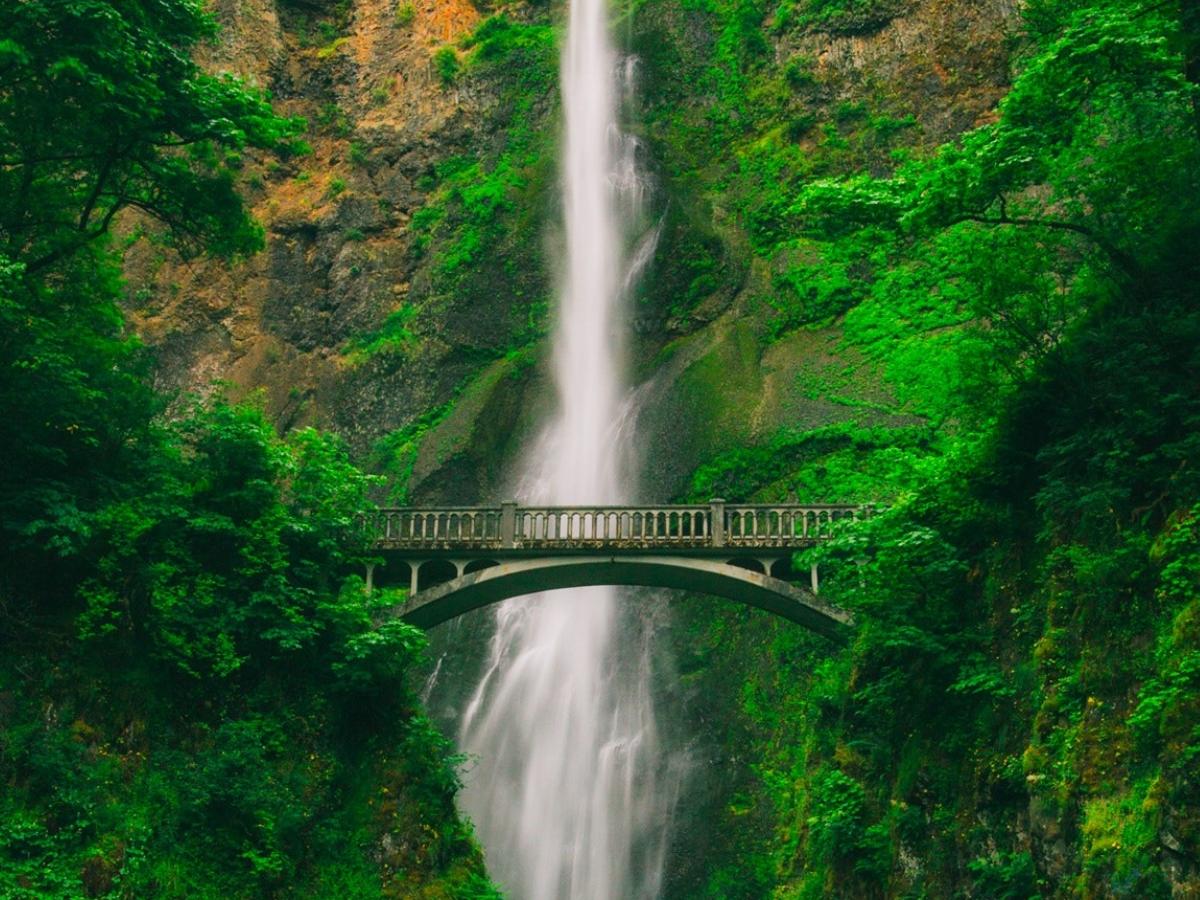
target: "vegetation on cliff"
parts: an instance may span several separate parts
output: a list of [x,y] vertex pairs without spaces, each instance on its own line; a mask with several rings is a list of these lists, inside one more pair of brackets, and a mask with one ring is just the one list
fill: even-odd
[[903,431],[854,424],[780,435],[770,447],[731,450],[696,473],[693,495],[885,502],[889,510],[802,563],[821,562],[824,590],[859,613],[860,631],[848,654],[834,654],[810,637],[741,613],[691,609],[680,637],[686,679],[723,700],[733,752],[756,760],[725,807],[722,834],[734,834],[694,889],[709,897],[1187,896],[1200,889],[1200,816],[1193,772],[1200,749],[1197,661],[1200,650],[1200,475],[1200,304],[1197,298],[1200,166],[1195,55],[1200,35],[1191,5],[1043,0],[1026,8],[1013,65],[1017,78],[993,121],[930,153],[903,153],[893,174],[822,180],[802,172],[777,194],[766,234],[803,242],[830,267],[805,271],[806,290],[774,297],[787,328],[842,314],[844,341],[885,372],[899,410],[921,418]]
[[[634,313],[648,324],[634,351],[652,382],[691,335],[709,343],[681,381],[692,403],[672,425],[673,449],[724,447],[691,473],[691,498],[869,500],[888,509],[815,555],[828,596],[856,611],[861,628],[845,653],[766,617],[701,601],[679,605],[674,627],[684,712],[704,719],[718,760],[716,803],[680,828],[668,891],[686,897],[1186,896],[1200,890],[1200,702],[1200,297],[1200,193],[1200,20],[1193,2],[1030,0],[1010,36],[997,33],[1011,3],[931,0],[644,0],[621,7],[622,31],[642,61],[638,123],[661,182],[662,245]],[[246,84],[204,74],[190,58],[214,27],[193,1],[28,0],[5,9],[0,37],[0,410],[0,896],[494,896],[468,829],[454,816],[451,751],[423,716],[405,678],[423,639],[400,624],[375,627],[358,578],[366,548],[354,525],[371,485],[336,439],[305,430],[280,439],[256,409],[213,400],[166,421],[148,353],[122,327],[116,220],[169,254],[241,258],[263,245],[236,186],[256,155],[303,156],[302,123],[281,118]],[[413,208],[404,265],[415,285],[342,343],[347,371],[363,381],[419,363],[418,344],[450,340],[446,380],[385,422],[376,460],[404,497],[417,471],[459,461],[425,490],[446,493],[493,485],[545,327],[553,147],[556,6],[493,6],[469,37],[432,55],[436,91],[492,100],[467,130],[400,166]],[[837,408],[837,420],[784,422],[764,438],[747,430],[769,353],[808,334],[837,342],[832,361],[787,372],[800,396]],[[360,143],[349,111],[327,100],[315,129],[346,143],[345,164],[319,193],[339,210],[387,175],[386,146]],[[313,53],[330,72],[342,65],[352,8],[341,3]],[[363,243],[359,219],[332,218],[330,242]],[[880,71],[830,62],[830,51],[884,57]],[[931,50],[930,16],[969,27]],[[399,226],[375,204],[356,200],[376,231]],[[389,17],[403,30],[426,12],[403,2]],[[872,41],[922,20],[885,54]],[[699,423],[721,432],[704,442],[680,432]],[[920,56],[927,78],[894,62]]]
[[422,634],[398,622],[376,626],[358,573],[368,545],[358,525],[370,479],[352,466],[340,441],[306,429],[281,440],[256,409],[215,400],[169,422],[150,386],[147,354],[125,331],[116,305],[121,275],[109,227],[122,212],[138,214],[148,234],[179,252],[233,257],[254,252],[263,242],[235,187],[242,152],[303,153],[294,137],[303,123],[277,117],[263,96],[234,79],[206,75],[190,55],[215,27],[197,2],[34,2],[6,7],[0,44],[0,445],[0,893],[3,897],[292,896],[492,897],[477,847],[451,804],[457,786],[448,745],[421,714],[404,675],[424,643]]

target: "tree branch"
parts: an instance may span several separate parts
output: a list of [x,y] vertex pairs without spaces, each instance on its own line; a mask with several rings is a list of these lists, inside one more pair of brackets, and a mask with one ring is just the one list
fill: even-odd
[[1032,227],[1063,231],[1077,234],[1087,239],[1106,254],[1119,269],[1133,281],[1141,276],[1141,266],[1135,258],[1096,233],[1086,226],[1067,221],[1026,217],[1011,217],[1007,215],[1005,200],[999,197],[1000,214],[992,218],[981,213],[963,213],[956,221],[970,221],[993,226],[1008,225],[1022,227]]

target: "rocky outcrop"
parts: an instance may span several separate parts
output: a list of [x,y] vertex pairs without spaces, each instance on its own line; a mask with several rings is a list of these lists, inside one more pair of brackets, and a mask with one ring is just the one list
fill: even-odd
[[396,3],[391,0],[366,0],[338,6],[277,0],[217,3],[222,38],[205,62],[216,71],[230,71],[268,90],[282,112],[307,118],[311,153],[285,161],[245,158],[243,188],[267,235],[265,252],[231,267],[207,260],[181,261],[152,238],[134,243],[126,253],[129,318],[157,354],[159,387],[172,391],[207,391],[216,380],[226,382],[234,396],[261,389],[269,413],[285,428],[314,423],[340,430],[361,452],[380,434],[444,400],[477,365],[461,358],[462,344],[442,320],[414,322],[407,350],[378,361],[356,357],[355,339],[378,329],[413,299],[413,285],[421,280],[422,261],[412,248],[411,216],[426,202],[440,160],[471,148],[486,99],[440,83],[430,60],[435,49],[462,38],[481,17],[469,2]]
[[[534,363],[493,390],[498,361],[530,338],[515,336],[544,318],[551,278],[532,259],[543,250],[525,243],[475,265],[455,291],[439,293],[430,252],[416,238],[411,222],[437,189],[440,164],[456,156],[485,158],[503,143],[507,120],[499,82],[472,77],[445,84],[432,63],[435,51],[461,41],[484,15],[468,1],[359,0],[333,5],[312,0],[221,0],[215,8],[223,34],[206,61],[213,69],[234,72],[271,92],[282,111],[308,118],[311,154],[284,161],[244,159],[244,189],[266,232],[266,251],[231,268],[203,260],[182,262],[160,243],[144,238],[127,249],[129,318],[158,356],[160,386],[171,391],[206,391],[221,380],[235,397],[258,390],[281,429],[314,423],[340,431],[363,458],[379,438],[462,396],[472,401],[428,429],[429,446],[413,470],[415,490],[424,495],[485,495],[496,488],[516,441],[483,441],[480,423],[513,420],[515,410],[537,408],[547,394],[545,373]],[[703,181],[663,173],[659,188],[664,235],[646,287],[630,311],[639,379],[646,379],[643,443],[652,448],[649,480],[658,495],[680,490],[687,473],[729,440],[759,440],[779,427],[826,423],[846,416],[846,407],[821,396],[803,374],[836,349],[837,330],[796,334],[778,343],[762,339],[772,274],[754,261],[741,221]],[[871,27],[765,27],[780,70],[800,59],[809,70],[799,100],[820,117],[853,102],[918,121],[917,144],[929,146],[987,118],[1007,81],[1005,26],[1016,12],[1012,0],[924,0],[899,5]],[[666,1],[641,6],[629,30],[633,44],[668,35],[681,52],[705,59],[716,41],[712,22]],[[525,199],[543,219],[553,204],[549,185],[539,185]],[[519,5],[504,10],[508,17],[544,17],[548,12]],[[363,343],[383,334],[386,353],[362,352]],[[864,370],[852,392],[878,392]],[[547,96],[539,128],[555,128]],[[671,92],[690,90],[687,81],[669,85]],[[651,103],[658,87],[642,85]]]

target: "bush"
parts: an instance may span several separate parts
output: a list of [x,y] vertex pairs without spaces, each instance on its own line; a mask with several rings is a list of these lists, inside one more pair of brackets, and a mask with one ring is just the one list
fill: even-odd
[[433,53],[432,61],[435,71],[443,85],[448,86],[455,82],[461,67],[457,53],[452,47],[444,46]]

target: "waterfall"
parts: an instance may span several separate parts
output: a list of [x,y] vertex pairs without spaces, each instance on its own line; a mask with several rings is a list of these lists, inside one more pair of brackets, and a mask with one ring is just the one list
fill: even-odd
[[[463,801],[485,847],[490,871],[515,900],[650,898],[658,896],[673,787],[662,762],[651,696],[650,624],[634,615],[617,617],[622,600],[615,588],[595,587],[516,599],[499,606],[485,670],[461,720],[459,746],[479,761],[466,777]],[[562,268],[553,358],[559,410],[540,438],[517,492],[522,502],[550,504],[622,503],[632,478],[628,434],[635,404],[622,379],[621,304],[654,252],[659,228],[646,225],[646,183],[638,165],[638,142],[620,131],[617,115],[622,88],[632,90],[633,62],[620,65],[610,40],[606,0],[571,0],[566,47],[561,68],[565,131],[561,172],[566,250]]]

